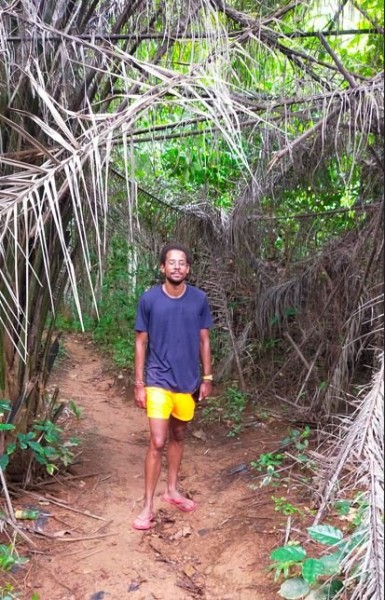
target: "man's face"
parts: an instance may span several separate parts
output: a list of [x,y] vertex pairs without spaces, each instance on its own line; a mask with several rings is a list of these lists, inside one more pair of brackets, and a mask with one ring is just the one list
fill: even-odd
[[178,284],[183,282],[186,278],[190,270],[190,266],[188,265],[186,257],[183,251],[176,250],[172,250],[167,253],[165,264],[160,267],[161,271],[165,276],[168,281],[173,284]]

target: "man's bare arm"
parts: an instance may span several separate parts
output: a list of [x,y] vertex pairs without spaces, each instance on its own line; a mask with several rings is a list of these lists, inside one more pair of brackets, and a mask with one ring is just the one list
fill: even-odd
[[134,367],[134,393],[135,401],[138,407],[142,408],[146,408],[146,394],[144,378],[145,363],[148,340],[148,336],[147,332],[135,332],[135,344]]
[[[200,332],[200,357],[202,366],[203,376],[212,374],[211,371],[212,367],[211,362],[211,346],[209,330],[207,329],[201,329]],[[212,391],[212,381],[203,379],[200,388],[199,399],[204,399],[210,395]]]

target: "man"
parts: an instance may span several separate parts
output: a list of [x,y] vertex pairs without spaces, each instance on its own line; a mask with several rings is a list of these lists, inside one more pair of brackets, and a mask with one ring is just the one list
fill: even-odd
[[198,506],[195,501],[184,496],[178,489],[178,478],[183,452],[186,429],[194,414],[195,405],[194,396],[203,401],[212,391],[211,356],[209,330],[213,323],[207,299],[204,292],[186,283],[186,279],[190,271],[191,259],[189,250],[180,244],[169,244],[162,249],[160,256],[160,269],[165,279],[164,283],[145,292],[140,299],[137,312],[135,328],[135,378],[134,385],[136,406],[146,409],[149,422],[150,441],[145,460],[145,492],[143,509],[132,524],[135,529],[145,530],[150,528],[153,517],[153,499],[161,468],[162,455],[168,438],[167,453],[168,470],[166,489],[162,500],[186,512],[192,512]]

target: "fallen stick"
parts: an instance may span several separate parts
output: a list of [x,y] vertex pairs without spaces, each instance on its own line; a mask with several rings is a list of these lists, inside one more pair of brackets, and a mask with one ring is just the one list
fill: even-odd
[[106,528],[113,523],[113,520],[108,521],[110,522],[105,523],[92,532],[92,534],[96,534],[100,532],[101,531]]
[[285,332],[284,335],[288,340],[291,344],[299,357],[302,361],[308,370],[312,369],[311,368],[308,362],[301,351],[297,344],[293,340],[288,332]]
[[83,556],[78,557],[78,560],[85,560],[85,559],[95,555],[103,551],[103,548],[101,548],[99,549],[94,551]]
[[25,493],[39,500],[46,502],[50,502],[54,504],[76,513],[82,514],[89,517],[104,521],[107,521],[107,519],[97,515],[91,513],[87,511],[83,511],[79,509],[74,508],[67,504],[59,501],[50,496],[43,496],[30,491],[26,491],[22,492]]
[[285,538],[284,545],[286,546],[288,544],[290,536],[291,528],[291,516],[289,516],[287,522],[287,524],[285,534]]
[[117,535],[117,533],[113,533],[105,534],[84,536],[74,537],[73,538],[64,536],[59,537],[45,532],[29,529],[30,532],[40,536],[46,537],[50,539],[53,539],[60,542],[73,542],[88,541],[92,540],[101,539]]
[[[65,557],[69,557],[78,555],[84,552],[85,551],[85,547],[81,547],[74,550],[67,552],[64,553],[62,552],[58,555],[60,558]],[[102,550],[101,548],[98,552]]]

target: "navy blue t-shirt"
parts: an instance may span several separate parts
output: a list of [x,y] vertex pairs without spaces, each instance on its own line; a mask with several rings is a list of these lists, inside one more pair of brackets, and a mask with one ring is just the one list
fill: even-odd
[[187,284],[185,293],[180,298],[170,298],[159,285],[150,289],[141,296],[136,316],[135,331],[148,333],[148,343],[146,359],[146,385],[160,387],[171,391],[185,393],[192,393],[198,388],[201,380],[200,373],[200,329],[210,329],[213,323],[206,295],[203,291]]

